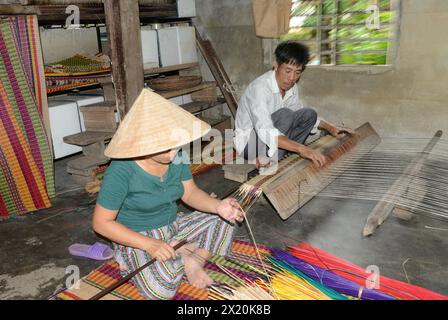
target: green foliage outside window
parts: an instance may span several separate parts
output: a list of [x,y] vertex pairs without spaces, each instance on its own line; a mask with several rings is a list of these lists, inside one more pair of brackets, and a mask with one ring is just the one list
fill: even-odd
[[321,34],[320,48],[321,56],[310,64],[334,64],[383,65],[387,63],[387,51],[390,44],[389,38],[394,16],[390,6],[391,0],[380,0],[376,2],[379,8],[380,29],[368,28],[367,21],[373,15],[365,10],[376,1],[368,0],[322,0],[321,14],[319,15],[319,0],[294,0],[292,17],[298,21],[298,26],[291,28],[290,32],[282,37],[281,40],[295,40],[302,41],[309,46],[312,52],[318,52],[318,44],[317,40],[319,20],[322,27]]

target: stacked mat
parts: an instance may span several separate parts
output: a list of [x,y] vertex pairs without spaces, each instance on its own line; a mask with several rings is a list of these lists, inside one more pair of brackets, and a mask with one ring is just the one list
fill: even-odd
[[[382,277],[375,289],[369,289],[366,285],[367,276],[363,269],[308,244],[302,244],[292,247],[285,251],[258,245],[259,255],[253,245],[243,241],[234,241],[231,256],[227,257],[213,256],[205,266],[206,271],[215,282],[210,290],[203,290],[192,287],[185,278],[181,284],[173,300],[202,300],[231,298],[231,292],[235,292],[241,288],[249,288],[253,286],[265,291],[266,296],[278,300],[394,300],[400,299],[407,300],[423,299],[434,300],[446,300],[448,297],[438,294],[422,288]],[[119,268],[115,262],[108,262],[78,282],[78,286],[62,291],[49,298],[53,300],[86,300],[113,284],[121,279]],[[109,300],[144,300],[133,284],[127,283],[102,299]],[[332,271],[331,261],[339,263],[337,272]],[[353,281],[353,274],[357,274],[357,280]],[[226,292],[221,296],[219,292]],[[309,261],[320,263],[313,264]]]
[[89,56],[78,54],[76,55],[45,67],[45,71],[47,91],[48,95],[62,91],[80,88],[99,84],[98,78],[106,77],[110,76],[111,71],[110,64],[110,60],[106,55],[100,54],[93,56]]
[[14,214],[24,214],[28,212],[50,207],[50,198],[55,196],[54,182],[53,159],[44,126],[44,115],[46,111],[46,99],[43,63],[41,52],[39,34],[36,16],[15,16],[0,20],[0,219],[5,219]]

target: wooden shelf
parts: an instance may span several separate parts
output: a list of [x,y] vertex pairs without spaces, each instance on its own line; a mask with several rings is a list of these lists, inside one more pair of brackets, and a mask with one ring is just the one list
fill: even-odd
[[206,102],[193,102],[186,104],[180,106],[185,109],[187,111],[193,114],[197,114],[215,107],[217,106],[225,103],[225,100],[221,98],[218,98],[218,100],[212,103]]
[[100,132],[86,131],[81,133],[69,136],[63,137],[63,141],[68,144],[76,145],[84,147],[98,142],[110,140],[114,135],[116,133],[112,132]]
[[224,116],[222,116],[218,118],[213,118],[198,116],[198,118],[207,123],[212,127],[214,127],[230,119],[232,117],[223,115]]
[[167,99],[168,99],[189,94],[200,90],[206,89],[212,86],[216,88],[216,83],[214,82],[205,82],[197,86],[195,86],[191,88],[184,89],[172,91],[156,91],[156,93]]
[[90,176],[92,170],[101,165],[108,163],[110,159],[104,156],[92,157],[88,157],[84,156],[68,162],[67,167],[67,172],[71,174],[79,175],[84,176]]
[[105,101],[103,102],[97,103],[90,105],[80,107],[80,111],[94,111],[92,112],[99,111],[103,111],[112,109],[113,112],[116,108],[116,103],[114,102],[109,101]]
[[166,67],[152,68],[145,69],[144,72],[145,76],[146,76],[163,73],[176,71],[188,69],[196,67],[200,66],[199,65],[198,63],[190,63],[186,64],[183,64],[170,66]]
[[[51,97],[56,96],[68,94],[68,93],[72,93],[76,91],[80,91],[80,92],[88,90],[96,89],[100,89],[101,87],[102,86],[98,83],[93,83],[95,84],[91,84],[76,86],[71,88],[63,89],[56,91],[51,91],[51,88],[53,87],[47,87],[47,97]],[[50,92],[48,92],[48,89],[50,89]]]

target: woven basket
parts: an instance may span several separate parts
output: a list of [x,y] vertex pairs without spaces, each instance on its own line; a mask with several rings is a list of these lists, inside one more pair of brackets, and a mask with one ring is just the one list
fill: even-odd
[[180,90],[190,88],[199,85],[202,81],[202,77],[198,76],[169,76],[167,77],[162,77],[150,80],[149,83],[150,88],[157,91],[163,91]]
[[210,86],[210,87],[194,92],[191,95],[192,100],[196,102],[207,102],[212,103],[216,101],[217,99],[217,93],[216,86]]

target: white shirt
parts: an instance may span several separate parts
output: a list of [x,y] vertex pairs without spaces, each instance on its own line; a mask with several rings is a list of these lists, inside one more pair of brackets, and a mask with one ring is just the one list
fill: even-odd
[[[242,154],[248,142],[252,130],[255,130],[260,140],[269,147],[268,156],[272,157],[277,149],[277,137],[283,135],[279,130],[275,128],[271,116],[275,112],[282,108],[288,108],[295,112],[304,107],[299,97],[299,92],[297,84],[286,92],[284,98],[282,96],[275,77],[275,73],[272,69],[252,82],[245,91],[239,102],[235,123],[235,135],[234,140],[235,148],[238,154]],[[316,132],[321,120],[319,118],[312,132]]]

